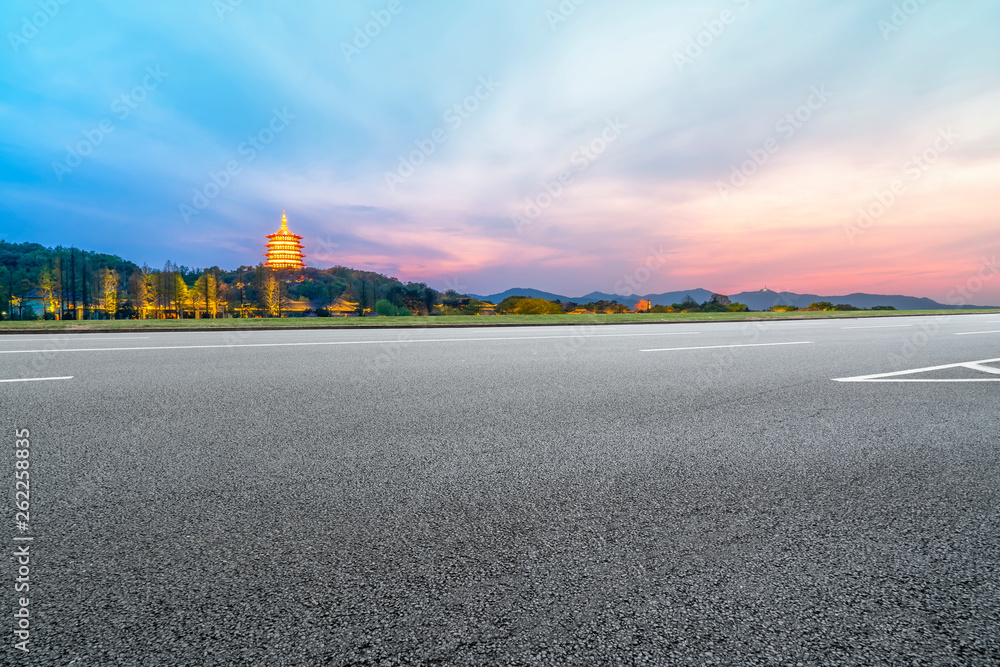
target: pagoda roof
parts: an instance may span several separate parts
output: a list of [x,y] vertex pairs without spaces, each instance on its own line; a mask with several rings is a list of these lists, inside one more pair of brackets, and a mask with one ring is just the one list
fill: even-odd
[[283,210],[281,225],[278,231],[267,236],[267,238],[272,239],[280,237],[301,239],[304,237],[293,233],[288,229],[287,222],[287,215]]

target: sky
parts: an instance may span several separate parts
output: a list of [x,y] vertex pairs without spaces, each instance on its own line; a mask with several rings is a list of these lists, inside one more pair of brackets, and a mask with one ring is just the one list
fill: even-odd
[[783,0],[502,0],[377,1],[179,0],[165,4],[100,0],[6,0],[0,14],[0,238],[114,253],[142,264],[234,267],[262,262],[266,234],[275,232],[285,209],[291,230],[302,235],[309,266],[370,269],[406,280],[483,295],[526,286],[574,296],[594,291],[637,295],[702,287],[728,294],[763,288],[830,295],[859,291],[932,297],[943,302],[1000,305],[1000,39],[1000,4],[992,0]]

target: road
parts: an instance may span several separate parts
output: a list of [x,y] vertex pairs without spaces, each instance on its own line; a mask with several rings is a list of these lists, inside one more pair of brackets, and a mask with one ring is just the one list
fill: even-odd
[[[498,329],[208,332],[0,337],[0,381],[7,456],[7,552],[30,543],[30,654],[26,659],[5,630],[5,664],[60,665],[636,664],[915,665],[1000,663],[1000,314],[921,318]],[[30,430],[30,526],[22,533],[14,528],[15,427]],[[10,557],[4,586],[7,609],[18,609],[16,560]]]

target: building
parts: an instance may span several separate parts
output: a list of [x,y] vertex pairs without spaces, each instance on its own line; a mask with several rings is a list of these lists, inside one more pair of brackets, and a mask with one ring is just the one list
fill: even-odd
[[349,302],[342,298],[337,298],[335,302],[327,307],[327,309],[332,317],[346,317],[357,316],[359,308],[359,303],[355,302]]
[[287,216],[283,210],[281,225],[278,231],[268,236],[267,248],[265,266],[274,269],[285,269],[300,270],[305,267],[303,249],[300,241],[303,237],[290,232],[287,226]]

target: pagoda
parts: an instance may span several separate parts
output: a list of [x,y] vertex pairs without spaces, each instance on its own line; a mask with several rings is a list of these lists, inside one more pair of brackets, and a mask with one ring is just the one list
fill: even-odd
[[274,269],[287,269],[300,270],[305,267],[303,249],[300,241],[303,237],[290,232],[287,226],[287,216],[283,210],[281,225],[278,231],[268,236],[265,266]]

